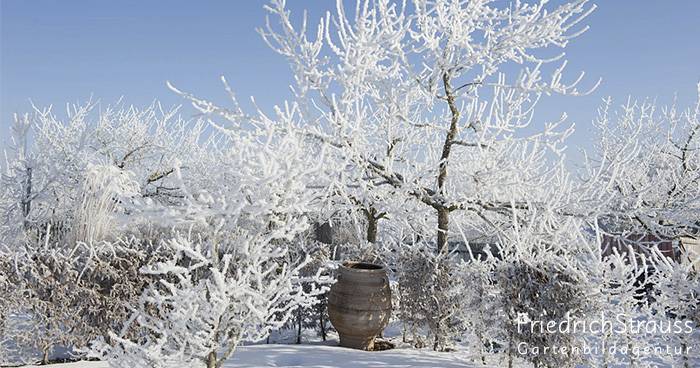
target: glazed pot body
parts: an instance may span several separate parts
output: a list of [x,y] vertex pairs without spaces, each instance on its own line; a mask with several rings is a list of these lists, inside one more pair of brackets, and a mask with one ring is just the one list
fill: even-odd
[[375,337],[381,333],[388,323],[391,315],[391,292],[386,271],[382,266],[366,263],[347,262],[339,267],[338,274],[338,280],[331,288],[328,301],[328,309],[330,320],[340,336],[340,345],[346,347],[365,350],[372,350]]

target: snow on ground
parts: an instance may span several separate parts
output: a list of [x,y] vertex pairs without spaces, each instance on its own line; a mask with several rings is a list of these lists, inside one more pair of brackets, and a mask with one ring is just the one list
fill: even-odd
[[460,359],[459,354],[434,352],[428,349],[417,350],[419,349],[401,348],[375,352],[369,352],[325,345],[255,345],[242,347],[226,367],[302,367],[325,368],[365,368],[375,367],[379,368],[420,367],[441,367],[446,368],[459,367],[463,368],[470,366],[466,360]]
[[[446,368],[485,367],[479,364],[474,364],[458,353],[441,353],[426,349],[399,348],[384,351],[370,352],[348,349],[333,345],[300,344],[264,344],[258,345],[241,346],[236,352],[233,358],[224,365],[228,368],[279,367],[341,368],[401,368],[405,367]],[[106,362],[77,362],[51,365],[50,368],[108,368]],[[490,367],[499,367],[499,364],[494,364]],[[37,368],[40,366],[27,366]]]
[[[304,330],[302,334],[302,344],[294,344],[297,333],[293,330],[281,330],[273,332],[270,338],[270,344],[249,342],[238,347],[233,357],[223,366],[227,368],[299,367],[318,368],[402,368],[406,367],[425,368],[495,368],[507,366],[507,362],[494,355],[488,356],[489,365],[483,365],[474,354],[470,354],[468,346],[457,346],[458,350],[450,352],[435,352],[428,348],[417,349],[402,341],[400,323],[393,322],[384,331],[384,341],[389,341],[396,345],[395,349],[371,352],[349,349],[338,346],[338,334],[334,331],[329,331],[328,336],[329,340],[324,342],[311,330]],[[77,363],[55,364],[50,368],[109,368],[105,362],[75,362]],[[531,365],[516,358],[514,367],[518,368],[531,367]],[[700,357],[690,363],[692,367],[700,367]],[[660,363],[658,367],[668,367]],[[38,366],[29,366],[21,368],[29,368]]]
[[[460,351],[445,353],[435,352],[429,349],[415,349],[408,347],[401,347],[389,350],[374,352],[370,352],[348,349],[337,346],[335,341],[330,341],[324,345],[316,344],[266,344],[241,346],[234,355],[223,367],[230,368],[296,367],[315,368],[420,368],[494,368],[507,366],[505,362],[491,361],[486,367]],[[108,368],[108,364],[104,362],[75,362],[77,363],[54,364],[50,368]],[[530,367],[528,363],[516,362],[515,367],[519,368]],[[38,368],[41,366],[26,366],[22,368]],[[695,364],[700,362],[691,363],[691,367],[700,366]],[[658,367],[668,367],[662,364]]]
[[[238,347],[233,357],[223,366],[228,368],[300,367],[317,368],[401,368],[405,367],[426,368],[495,368],[507,366],[507,361],[497,359],[506,359],[501,355],[497,356],[493,355],[487,356],[489,365],[483,365],[475,355],[470,353],[468,346],[457,346],[457,351],[447,352],[435,352],[428,348],[417,349],[402,341],[400,323],[391,323],[384,331],[384,341],[389,341],[396,345],[395,349],[371,352],[349,349],[338,346],[338,334],[334,331],[329,331],[328,336],[329,340],[324,342],[317,336],[315,331],[304,330],[302,334],[302,344],[293,344],[296,340],[296,332],[292,330],[275,331],[270,337],[270,345],[263,342],[252,343],[250,342]],[[75,362],[77,363],[55,364],[50,368],[109,368],[105,362]],[[531,367],[531,365],[516,358],[514,367],[518,368]],[[691,367],[700,367],[700,356],[691,362]],[[659,367],[669,367],[660,362]],[[29,368],[38,366],[24,366]]]
[[48,367],[55,368],[107,368],[108,364],[104,362],[84,361],[80,361],[82,362],[66,363],[52,364],[47,366],[45,365],[37,366],[33,365],[27,366],[22,366],[22,368],[44,368]]

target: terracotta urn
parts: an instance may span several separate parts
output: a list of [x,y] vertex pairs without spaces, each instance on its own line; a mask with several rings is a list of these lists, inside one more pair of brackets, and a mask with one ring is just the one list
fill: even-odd
[[386,271],[382,266],[370,263],[354,262],[346,262],[339,267],[337,281],[331,288],[328,301],[328,309],[330,320],[340,336],[340,346],[364,350],[373,350],[375,337],[381,333],[388,323],[391,315],[391,292]]

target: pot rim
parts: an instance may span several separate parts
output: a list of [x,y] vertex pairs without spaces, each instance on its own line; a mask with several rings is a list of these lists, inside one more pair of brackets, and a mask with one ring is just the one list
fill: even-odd
[[[369,262],[357,261],[346,261],[341,264],[340,267],[345,270],[353,272],[366,272],[370,273],[373,272],[385,272],[385,266]],[[355,265],[366,265],[372,268],[359,268],[351,267]]]

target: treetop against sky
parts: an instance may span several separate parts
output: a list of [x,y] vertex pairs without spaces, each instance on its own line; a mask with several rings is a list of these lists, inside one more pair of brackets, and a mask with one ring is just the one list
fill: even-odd
[[[261,107],[268,110],[291,96],[288,87],[294,81],[285,60],[268,48],[256,31],[265,21],[264,1],[225,2],[221,1],[202,3],[176,0],[144,2],[133,0],[113,2],[38,0],[1,0],[0,6],[0,147],[5,147],[13,113],[30,111],[30,100],[38,106],[54,105],[57,112],[63,112],[66,102],[83,102],[92,96],[105,104],[115,103],[122,95],[127,104],[146,105],[157,99],[168,105],[182,104],[183,100],[164,86],[167,79],[182,88],[226,101],[226,95],[220,92],[219,76],[224,74],[244,104],[251,95]],[[599,78],[603,80],[596,92],[584,97],[552,97],[544,99],[538,107],[536,118],[541,122],[555,120],[565,111],[578,128],[571,141],[572,145],[587,147],[591,139],[591,123],[603,97],[612,96],[619,105],[629,96],[657,98],[663,104],[672,102],[677,92],[680,106],[691,104],[696,94],[696,83],[700,78],[697,62],[700,57],[700,28],[697,24],[700,2],[692,1],[653,2],[649,1],[619,0],[615,1],[596,1],[597,9],[583,22],[591,27],[585,34],[571,42],[565,50],[569,75],[585,70],[586,80],[592,84]],[[298,20],[306,8],[313,23],[334,7],[333,1],[323,2],[289,2],[294,16]],[[184,115],[194,114],[190,109],[183,109]],[[347,8],[354,9],[354,1],[349,1]],[[564,2],[557,0],[551,6]]]

